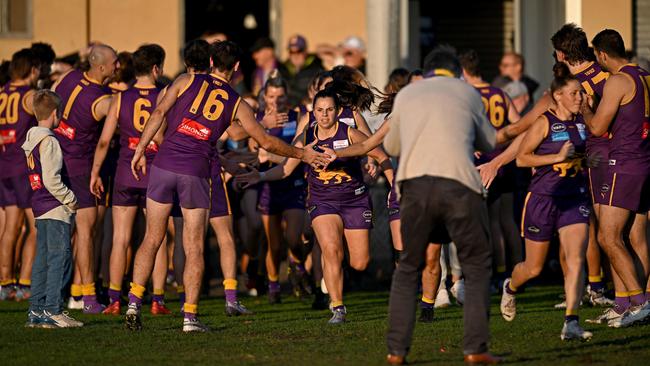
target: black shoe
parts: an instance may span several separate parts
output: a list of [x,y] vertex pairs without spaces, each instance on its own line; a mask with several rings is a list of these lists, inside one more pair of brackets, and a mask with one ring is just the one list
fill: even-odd
[[273,292],[269,291],[268,294],[268,296],[269,304],[273,305],[274,304],[279,304],[282,302],[281,299],[281,293],[279,292]]
[[434,320],[434,309],[432,308],[422,308],[421,311],[418,321],[424,323],[432,323]]
[[314,296],[315,294],[314,300],[312,304],[312,309],[315,310],[324,310],[329,308],[329,301],[327,296],[323,293],[319,287],[316,287],[314,291]]

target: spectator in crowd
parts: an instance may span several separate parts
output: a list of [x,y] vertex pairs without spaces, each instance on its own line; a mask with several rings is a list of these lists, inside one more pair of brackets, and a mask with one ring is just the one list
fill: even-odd
[[294,106],[300,104],[302,98],[307,95],[307,91],[310,83],[319,72],[323,70],[322,61],[314,54],[309,54],[306,39],[300,35],[294,35],[289,39],[288,48],[288,59],[283,63],[286,70],[286,75],[282,75],[288,83],[288,93],[289,105]]
[[530,97],[528,93],[528,89],[524,83],[520,81],[511,81],[505,85],[502,89],[506,92],[511,99],[513,105],[518,113],[521,114],[528,105],[530,101]]
[[256,66],[256,68],[253,74],[251,86],[253,94],[257,96],[273,70],[278,69],[281,75],[286,75],[286,70],[283,64],[279,62],[275,54],[275,43],[268,37],[257,39],[250,50]]
[[520,81],[525,84],[529,95],[529,105],[532,105],[534,101],[533,95],[539,87],[539,83],[527,75],[525,75],[525,61],[522,55],[514,52],[509,52],[504,54],[499,65],[500,75],[496,77],[492,84],[497,87],[502,88],[511,81]]

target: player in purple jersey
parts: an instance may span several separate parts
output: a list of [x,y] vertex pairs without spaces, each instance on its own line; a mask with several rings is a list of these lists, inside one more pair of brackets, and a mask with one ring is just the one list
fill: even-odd
[[526,259],[515,266],[511,277],[504,282],[501,304],[501,313],[505,320],[512,321],[516,314],[515,295],[518,288],[542,272],[552,237],[558,232],[560,240],[560,247],[566,257],[567,267],[564,279],[565,283],[566,307],[565,320],[561,335],[562,340],[592,338],[592,333],[584,330],[579,326],[578,313],[583,286],[583,269],[586,250],[590,209],[587,193],[587,183],[583,169],[585,165],[586,126],[579,112],[584,99],[581,85],[564,64],[558,63],[554,68],[555,77],[551,85],[550,92],[556,106],[544,113],[528,131],[521,145],[517,158],[517,166],[535,168],[526,201],[522,221],[522,234],[525,238]]
[[75,270],[79,273],[84,304],[84,312],[97,314],[104,310],[97,300],[94,281],[93,250],[94,229],[97,219],[97,200],[90,190],[90,178],[92,166],[92,157],[101,131],[99,123],[107,114],[111,99],[111,92],[104,84],[113,74],[118,65],[116,52],[110,47],[105,45],[92,46],[89,56],[90,68],[86,73],[75,70],[70,71],[62,76],[52,87],[62,98],[64,103],[63,118],[55,132],[62,148],[65,163],[70,179],[70,187],[77,197],[79,205],[75,223]]
[[[89,189],[99,198],[104,192],[104,185],[99,173],[108,153],[111,141],[118,127],[120,132],[120,149],[112,195],[113,199],[112,217],[113,225],[113,242],[110,258],[110,276],[109,291],[110,305],[104,310],[104,314],[120,315],[120,298],[123,278],[126,271],[127,253],[131,240],[134,223],[138,209],[144,209],[146,200],[147,175],[141,180],[135,180],[130,171],[130,163],[141,134],[150,114],[154,110],[161,91],[155,84],[158,77],[162,75],[165,53],[159,45],[152,44],[139,47],[133,55],[133,60],[136,80],[134,85],[115,95],[111,103],[101,136],[96,148]],[[161,247],[157,253],[153,279],[154,292],[151,310],[151,314],[170,314],[163,301],[165,281],[167,272],[167,252],[165,247]],[[163,136],[157,136],[148,146],[146,153],[149,161],[153,160]]]
[[[606,196],[608,201],[600,204],[598,215],[600,224],[598,234],[600,243],[607,254],[614,270],[620,278],[629,297],[629,309],[625,310],[620,316],[610,320],[608,324],[614,327],[626,326],[646,318],[650,315],[650,304],[647,300],[649,262],[645,229],[647,222],[647,214],[650,207],[650,141],[648,137],[650,126],[650,92],[648,85],[650,74],[638,66],[630,64],[625,54],[625,45],[619,33],[608,28],[597,34],[592,41],[598,62],[605,69],[612,73],[605,83],[602,98],[595,112],[588,108],[584,108],[585,119],[592,134],[599,136],[609,131],[608,178],[600,189]],[[631,220],[635,220],[629,232],[630,242],[643,266],[644,272],[640,279],[636,274],[634,262],[624,243],[624,235],[628,235],[626,228]]]
[[[294,294],[300,298],[303,291],[311,291],[306,282],[304,263],[306,257],[303,251],[302,233],[305,224],[306,186],[303,169],[296,169],[291,175],[280,181],[262,183],[259,188],[258,209],[261,213],[267,239],[266,267],[268,279],[268,292],[269,302],[273,304],[281,302],[280,294],[279,269],[282,254],[281,247],[283,236],[289,248],[289,272]],[[286,100],[287,86],[285,81],[278,75],[272,75],[265,84],[261,92],[262,98],[261,109],[257,115],[258,121],[267,128],[268,133],[281,139],[288,143],[292,142],[296,135],[298,116],[297,112],[287,110]],[[260,171],[266,171],[285,160],[260,148],[259,158],[261,164]],[[265,119],[277,120],[276,115],[284,115],[286,121],[273,127]]]
[[[594,98],[596,104],[602,96],[605,82],[610,73],[602,70],[594,60],[593,52],[589,49],[588,42],[585,32],[574,24],[566,24],[551,37],[557,61],[565,63],[571,72],[578,80],[586,93]],[[600,205],[604,200],[600,190],[606,176],[608,168],[607,164],[600,164],[592,168],[588,168],[589,184],[594,211],[591,217],[589,229],[589,242],[587,252],[587,260],[589,291],[589,301],[592,305],[607,306],[612,305],[613,301],[605,297],[604,293],[605,289],[604,282],[601,275],[601,266],[600,249],[597,236],[597,219],[596,214]],[[588,132],[586,148],[589,156],[600,156],[601,160],[605,159],[608,154],[608,132],[601,136],[595,136]],[[612,275],[616,288],[621,288],[622,282],[616,273],[612,271]],[[562,262],[564,257],[560,257]]]
[[[309,193],[307,205],[312,221],[312,225],[323,252],[323,266],[325,282],[330,294],[333,316],[328,323],[337,324],[345,322],[346,316],[346,309],[343,303],[343,280],[341,264],[344,252],[343,237],[347,241],[351,268],[361,271],[365,269],[369,260],[369,230],[372,226],[372,209],[366,186],[363,180],[361,167],[357,158],[335,159],[324,169],[311,167],[307,171],[307,177]],[[295,146],[309,146],[314,144],[334,150],[344,148],[355,142],[364,140],[366,136],[362,133],[337,120],[340,107],[335,91],[328,88],[317,93],[314,99],[314,112],[317,118],[317,125],[309,126],[294,142]],[[276,181],[288,177],[301,163],[296,159],[286,159],[282,164],[268,171],[259,173],[255,171],[237,178],[252,185],[260,181]],[[384,155],[374,151],[370,153],[383,163],[389,159]],[[390,162],[386,162],[386,171],[392,173]],[[393,174],[388,174],[392,183]]]
[[[31,191],[29,183],[26,159],[21,147],[30,128],[36,125],[33,109],[34,86],[38,78],[40,66],[31,49],[23,49],[13,54],[9,70],[11,80],[0,89],[0,167],[0,205],[5,211],[5,225],[0,234],[0,301],[15,297],[18,301],[29,297],[29,286],[31,282],[31,269],[35,254],[35,227],[34,217],[31,207]],[[15,252],[21,229],[26,218],[29,232],[22,250],[21,267],[18,288],[14,289]]]
[[[205,229],[210,203],[209,192],[210,162],[217,141],[234,119],[238,119],[245,130],[266,150],[280,155],[295,157],[315,165],[326,165],[329,159],[328,155],[316,152],[310,147],[299,149],[288,145],[277,138],[267,135],[256,121],[250,108],[228,84],[228,80],[239,66],[241,50],[237,45],[227,40],[211,45],[211,60],[214,66],[214,74],[183,74],[176,79],[154,111],[146,125],[135,151],[131,166],[134,175],[138,180],[141,173],[151,175],[147,193],[147,229],[142,243],[136,255],[126,320],[127,328],[135,330],[141,328],[140,308],[146,283],[151,272],[155,255],[165,235],[167,222],[175,196],[180,202],[184,218],[183,244],[187,262],[184,273],[184,284],[186,291],[183,328],[185,332],[204,332],[209,329],[197,319],[199,290],[204,267],[203,252]],[[168,123],[164,140],[149,171],[146,168],[145,148],[162,126],[164,117]]]
[[[509,164],[500,168],[496,177],[488,192],[488,208],[491,232],[491,239],[494,250],[493,257],[496,283],[504,280],[506,276],[506,247],[509,255],[509,262],[513,265],[522,260],[522,245],[515,222],[513,210],[514,200],[513,190],[514,192],[515,169],[514,164]],[[497,131],[506,127],[512,123],[516,123],[520,118],[508,95],[502,90],[485,83],[481,76],[478,54],[472,49],[459,56],[465,81],[474,86],[481,96],[488,119]],[[487,163],[506,149],[507,144],[501,144],[494,151],[477,156],[476,165]]]

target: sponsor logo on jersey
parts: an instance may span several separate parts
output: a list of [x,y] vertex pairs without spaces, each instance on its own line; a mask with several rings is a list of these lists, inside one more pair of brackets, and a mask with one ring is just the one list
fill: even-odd
[[42,180],[39,174],[35,173],[36,174],[30,174],[29,177],[30,185],[32,190],[34,191],[38,190],[42,188]]
[[647,139],[650,129],[650,122],[646,121],[644,123],[643,121],[642,132],[642,139]]
[[617,161],[616,159],[609,159],[608,164],[610,166],[615,166]]
[[561,123],[554,123],[553,125],[552,123],[551,130],[553,132],[562,132],[566,131],[567,128],[565,124]]
[[346,138],[346,140],[337,140],[333,141],[333,149],[336,150],[345,148],[349,146],[349,142]]
[[178,132],[183,134],[194,138],[198,140],[205,141],[209,140],[212,131],[207,127],[198,122],[184,117],[182,122],[177,129]]
[[400,213],[400,210],[397,208],[391,208],[393,209],[389,209],[389,216],[392,216]]
[[69,139],[70,140],[74,140],[76,135],[76,129],[68,124],[62,120],[61,119],[59,126],[53,131]]
[[286,123],[285,123],[283,127],[282,128],[282,136],[285,137],[290,137],[295,136],[297,127],[297,122],[295,121],[291,121]]
[[579,210],[580,214],[584,217],[589,217],[590,213],[591,212],[589,208],[583,205],[581,205],[580,207],[579,205]]
[[365,186],[361,186],[363,187],[356,188],[354,193],[358,196],[359,195],[363,194],[365,191]]
[[16,132],[15,128],[10,130],[1,130],[0,133],[0,139],[3,145],[4,144],[12,144],[16,142]]
[[576,126],[578,130],[580,137],[582,140],[586,140],[587,136],[586,131],[586,126],[583,124],[581,123],[577,123]]
[[606,193],[610,190],[610,186],[607,184],[603,184],[601,187],[601,193]]
[[567,141],[570,139],[569,133],[566,131],[562,132],[552,132],[551,136],[551,140],[552,142]]
[[[128,149],[132,150],[136,150],[138,143],[139,145],[140,138],[136,137],[129,137],[128,140]],[[147,145],[146,150],[148,152],[158,152],[158,145],[153,141],[149,141],[151,142]]]
[[527,228],[528,232],[533,233],[540,233],[541,229],[536,226],[530,226],[528,227]]
[[370,222],[372,219],[372,211],[370,210],[365,210],[362,214],[363,218],[367,221],[365,222]]
[[307,213],[310,214],[318,207],[315,205],[311,205],[313,206],[309,206],[307,209]]

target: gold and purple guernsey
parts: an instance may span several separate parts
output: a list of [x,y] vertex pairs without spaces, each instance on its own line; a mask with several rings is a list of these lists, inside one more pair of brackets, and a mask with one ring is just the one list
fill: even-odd
[[[598,100],[602,98],[605,83],[610,74],[602,70],[599,64],[595,62],[590,62],[585,67],[574,74],[586,93]],[[592,200],[594,204],[601,204],[605,203],[601,190],[602,186],[607,178],[607,164],[603,163],[594,168],[588,168],[589,182]],[[586,148],[586,152],[588,156],[600,155],[602,161],[607,159],[609,147],[609,133],[606,132],[603,136],[595,136],[588,132]]]
[[581,115],[575,115],[572,120],[564,121],[559,118],[550,110],[543,113],[547,126],[544,139],[535,151],[536,155],[556,154],[568,140],[575,146],[575,153],[574,157],[564,162],[535,168],[529,188],[529,192],[526,198],[522,220],[522,235],[527,239],[538,241],[549,241],[560,228],[573,224],[588,223],[590,212],[590,205],[587,196],[587,183],[583,165],[586,154],[586,141],[587,137],[586,126]]
[[632,97],[622,101],[613,122],[610,126],[609,155],[608,154],[609,180],[602,186],[601,193],[608,200],[605,204],[626,209],[635,212],[642,213],[647,212],[650,207],[650,142],[648,138],[650,130],[650,91],[648,87],[650,80],[650,74],[645,70],[634,64],[628,64],[621,67],[616,73],[624,75],[634,82],[634,93]]
[[[341,217],[345,229],[370,229],[372,225],[372,206],[363,177],[359,158],[338,158],[330,163],[326,169],[316,169],[310,166],[307,167],[308,196],[307,203],[308,211],[312,220],[321,215],[335,214]],[[326,146],[334,150],[342,149],[350,145],[349,134],[350,125],[336,121],[336,133],[332,137],[319,141],[317,136],[318,124],[310,126],[305,133],[305,146],[318,139],[317,146]]]
[[[277,215],[286,210],[293,209],[305,210],[306,184],[304,177],[304,168],[301,163],[289,176],[279,181],[265,182],[261,185],[258,200],[258,208],[261,213],[265,215]],[[296,134],[298,117],[298,113],[292,110],[288,112],[288,120],[283,127],[278,127],[266,130],[268,134],[279,138],[288,144],[292,144]],[[261,172],[272,168],[275,164],[270,162],[259,167]],[[262,120],[264,114],[258,113],[257,118],[258,122]]]
[[210,208],[209,180],[211,173],[211,162],[218,139],[225,131],[234,118],[241,99],[239,95],[226,81],[212,74],[190,74],[190,80],[187,85],[180,93],[174,105],[166,115],[168,125],[164,139],[154,160],[147,193],[147,197],[161,203],[172,203],[176,194],[181,206],[187,208]]
[[0,207],[15,206],[22,208],[31,208],[31,190],[29,185],[26,158],[21,146],[25,140],[27,132],[30,128],[36,125],[36,119],[33,114],[26,110],[26,98],[32,87],[25,85],[16,85],[8,82],[0,91],[0,138],[3,142],[0,146]]
[[[161,91],[158,87],[144,88],[132,86],[125,91],[116,94],[118,110],[118,123],[120,134],[120,147],[113,192],[113,204],[119,206],[135,206],[144,207],[149,175],[143,175],[140,180],[136,180],[132,174],[130,165],[146,123],[156,106],[156,100]],[[158,149],[157,144],[151,140],[145,151],[148,171]]]
[[73,70],[63,76],[55,90],[61,97],[64,108],[59,127],[54,130],[61,147],[65,164],[70,180],[70,188],[77,198],[80,209],[97,206],[97,201],[94,195],[90,192],[89,185],[94,153],[101,131],[100,118],[95,112],[96,105],[103,99],[110,97],[112,91],[99,82],[90,78],[86,74],[79,71]]

